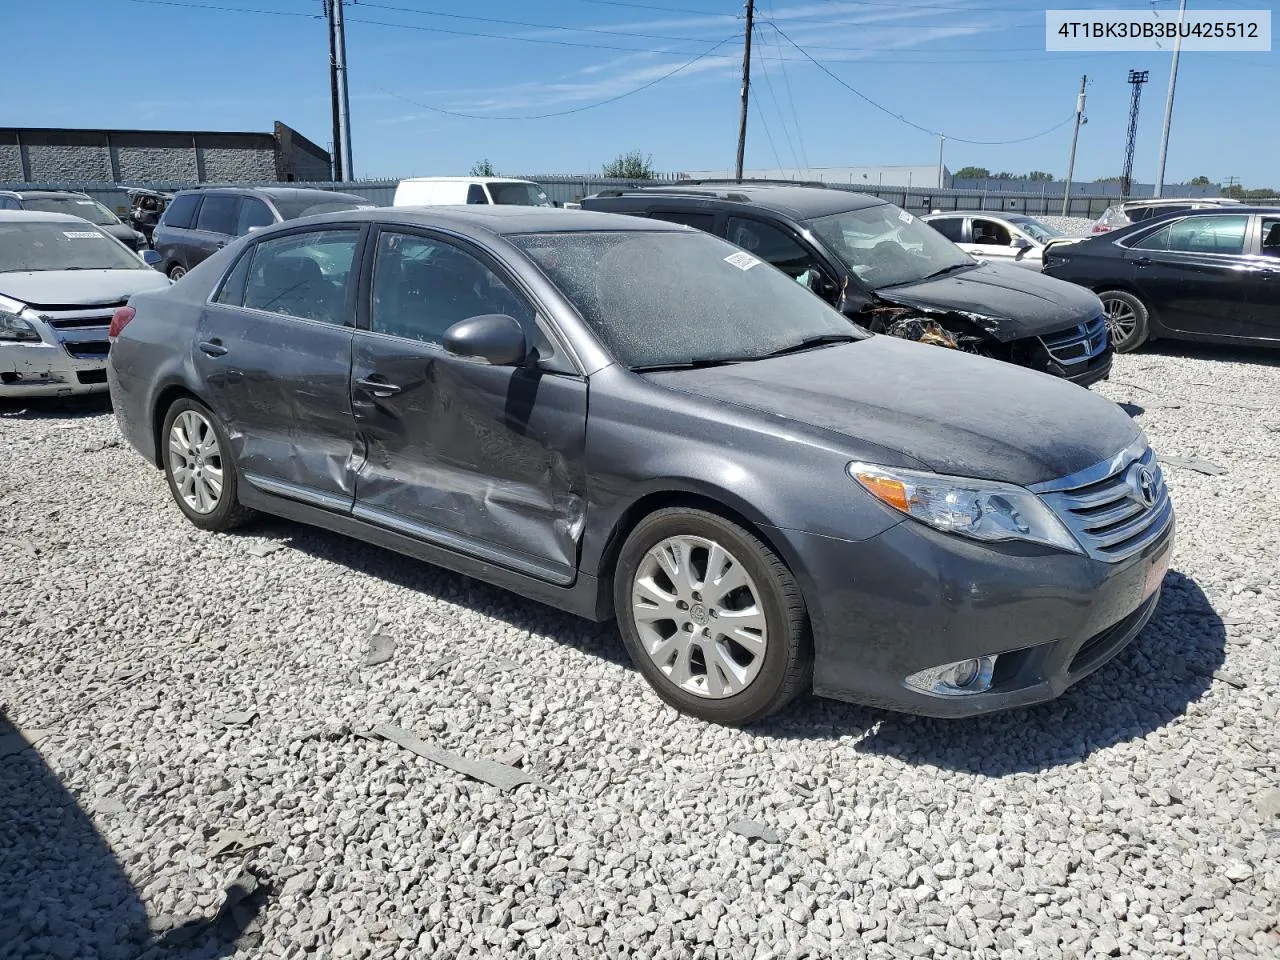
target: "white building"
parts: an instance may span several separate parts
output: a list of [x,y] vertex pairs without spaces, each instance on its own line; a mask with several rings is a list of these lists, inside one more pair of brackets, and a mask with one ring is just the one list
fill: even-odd
[[[744,179],[782,179],[854,184],[874,187],[885,186],[926,189],[951,186],[951,173],[944,167],[940,169],[937,164],[916,165],[813,167],[802,167],[744,170]],[[680,175],[681,179],[733,179],[734,170],[688,170]]]

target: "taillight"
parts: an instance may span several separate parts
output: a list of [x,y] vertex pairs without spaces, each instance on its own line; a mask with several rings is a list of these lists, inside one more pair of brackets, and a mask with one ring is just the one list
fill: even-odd
[[109,326],[108,335],[108,340],[113,340],[117,338],[126,325],[135,317],[137,311],[131,306],[127,305],[117,308],[114,312]]

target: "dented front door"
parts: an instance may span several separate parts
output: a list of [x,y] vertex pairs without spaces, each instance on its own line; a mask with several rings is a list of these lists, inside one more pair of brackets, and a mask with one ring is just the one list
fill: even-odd
[[526,325],[531,343],[536,335],[533,308],[499,273],[496,265],[450,242],[429,236],[383,231],[376,245],[368,328],[357,332],[353,344],[351,399],[360,443],[355,515],[419,539],[557,583],[573,582],[583,519],[587,385],[584,378],[540,370],[536,366],[502,367],[454,357],[439,346],[444,330],[461,319],[485,313],[507,313]]

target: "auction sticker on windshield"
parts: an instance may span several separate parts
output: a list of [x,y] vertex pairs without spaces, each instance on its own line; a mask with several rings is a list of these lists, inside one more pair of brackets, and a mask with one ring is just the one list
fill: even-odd
[[70,239],[96,239],[103,238],[105,235],[92,231],[63,231],[63,235]]
[[1046,51],[1170,52],[1178,42],[1182,50],[1271,52],[1271,10],[1185,10],[1180,13],[1178,9],[1124,10],[1046,10]]
[[744,271],[748,270],[762,262],[757,258],[746,252],[739,252],[730,255],[724,258],[726,262]]
[[898,218],[901,222],[908,224],[912,223],[914,219],[914,216],[905,210],[899,213]]

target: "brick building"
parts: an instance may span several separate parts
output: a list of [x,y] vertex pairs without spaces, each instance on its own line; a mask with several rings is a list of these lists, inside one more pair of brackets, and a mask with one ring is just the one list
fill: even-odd
[[0,183],[46,183],[76,181],[109,182],[196,182],[327,181],[332,180],[330,154],[285,124],[276,121],[273,133],[249,133],[0,127]]

